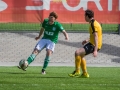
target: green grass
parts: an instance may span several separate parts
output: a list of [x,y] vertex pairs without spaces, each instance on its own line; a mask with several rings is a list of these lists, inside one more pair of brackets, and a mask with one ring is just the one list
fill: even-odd
[[[17,31],[18,30],[25,31],[26,30],[31,31],[29,30],[35,31],[33,30],[39,31],[41,27],[41,24],[37,23],[0,23],[0,30],[5,30],[9,31],[13,30]],[[66,30],[79,31],[88,31],[89,27],[89,24],[72,24],[68,23],[70,24],[62,24],[63,26]],[[101,24],[103,29],[103,31],[116,32],[118,29],[118,24]]]
[[70,73],[75,69],[72,67],[48,67],[47,70],[47,74],[45,75],[40,75],[41,67],[36,66],[32,67],[30,67],[25,71],[20,70],[16,67],[2,67],[1,65],[0,70],[0,90],[120,90],[120,68],[118,67],[88,67],[89,75],[90,73],[90,78],[76,78],[70,77],[69,78],[68,73]]
[[0,30],[40,30],[41,25],[37,23],[0,23]]

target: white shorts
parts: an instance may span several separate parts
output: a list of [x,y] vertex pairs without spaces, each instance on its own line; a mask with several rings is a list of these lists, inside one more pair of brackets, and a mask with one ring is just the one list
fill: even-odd
[[35,49],[39,49],[37,50],[42,51],[45,47],[47,51],[48,49],[54,52],[55,44],[55,43],[50,40],[46,39],[42,39],[36,44]]

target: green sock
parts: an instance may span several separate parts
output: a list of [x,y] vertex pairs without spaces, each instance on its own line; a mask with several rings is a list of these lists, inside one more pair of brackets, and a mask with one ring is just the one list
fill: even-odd
[[29,64],[34,61],[34,60],[36,56],[35,54],[31,54],[28,58],[28,60],[27,58],[28,64]]
[[47,55],[44,61],[43,69],[45,70],[47,67],[50,60],[50,57],[48,56]]

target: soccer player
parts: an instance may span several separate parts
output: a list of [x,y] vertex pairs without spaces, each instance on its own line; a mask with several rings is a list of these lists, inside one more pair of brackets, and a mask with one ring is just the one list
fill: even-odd
[[[88,21],[90,25],[89,28],[89,32],[90,36],[89,39],[83,41],[82,44],[83,46],[84,44],[83,48],[79,48],[79,49],[75,51],[75,70],[74,72],[69,74],[69,76],[73,77],[75,76],[87,78],[89,77],[89,75],[87,71],[86,65],[86,61],[84,57],[89,54],[92,53],[93,53],[93,56],[96,57],[98,53],[99,49],[100,50],[102,46],[102,29],[100,25],[94,18],[94,13],[93,11],[88,9],[88,10],[85,11],[85,15],[84,16],[87,23]],[[82,73],[80,76],[80,67],[82,69]]]
[[[70,39],[69,38],[67,33],[64,29],[62,25],[57,21],[55,20],[59,17],[58,16],[55,12],[51,12],[49,15],[48,19],[44,19],[43,24],[42,22],[42,27],[39,34],[35,39],[37,40],[40,39],[36,45],[32,53],[28,58],[27,61],[28,61],[28,65],[33,62],[37,55],[45,48],[46,48],[46,58],[45,56],[43,67],[41,72],[42,74],[46,74],[45,70],[46,70],[47,67],[50,60],[51,53],[52,54],[54,51],[55,45],[58,41],[58,38],[59,32],[62,32],[65,37],[66,40]],[[42,38],[41,37],[44,32],[44,34]],[[20,69],[20,66],[19,67]]]

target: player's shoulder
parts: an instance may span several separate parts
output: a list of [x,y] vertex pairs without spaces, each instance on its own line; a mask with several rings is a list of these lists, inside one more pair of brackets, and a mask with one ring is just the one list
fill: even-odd
[[94,22],[95,23],[99,23],[96,19]]
[[64,30],[64,29],[61,23],[57,21],[55,21],[55,26],[59,28],[60,30]]
[[61,23],[57,21],[55,21],[55,25],[60,26],[61,26]]
[[91,20],[91,25],[98,26],[101,24],[96,20],[94,19],[95,20]]
[[96,20],[95,19],[94,25],[100,27],[101,26],[99,22]]
[[50,19],[46,18],[45,17],[44,22],[48,22],[49,20]]

